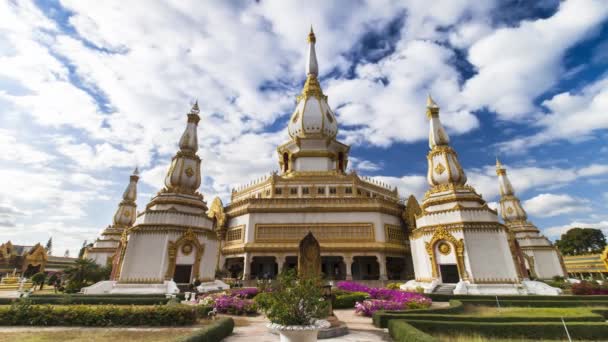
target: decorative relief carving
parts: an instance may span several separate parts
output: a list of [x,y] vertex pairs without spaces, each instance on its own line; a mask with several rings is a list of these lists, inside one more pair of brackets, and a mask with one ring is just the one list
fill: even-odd
[[468,277],[464,263],[464,239],[457,240],[452,234],[451,235],[445,227],[439,226],[435,231],[430,241],[425,243],[425,247],[430,259],[432,267],[432,274],[433,278],[439,278],[438,264],[437,263],[434,250],[437,243],[441,243],[445,244],[450,243],[455,247],[457,266],[460,278],[467,281]]
[[372,223],[343,223],[311,224],[295,224],[288,223],[284,224],[256,224],[255,229],[255,242],[281,242],[300,241],[308,232],[312,232],[320,242],[359,241],[375,241],[374,232],[374,228]]
[[398,225],[395,225],[385,224],[385,231],[386,241],[391,243],[400,244],[404,244],[405,242],[405,236],[404,231],[402,227]]
[[194,171],[192,167],[188,167],[185,171],[185,173],[188,177],[192,177],[194,175]]
[[444,164],[438,163],[436,167],[434,169],[436,173],[440,175],[445,171],[445,167],[442,165]]
[[204,246],[199,241],[196,233],[192,229],[188,229],[177,241],[169,241],[167,254],[168,252],[169,261],[165,277],[166,281],[172,279],[175,271],[177,252],[180,247],[182,248],[182,253],[184,253],[184,246],[189,245],[196,250],[195,259],[192,268],[192,275],[193,279],[198,279],[201,259],[204,251]]
[[438,247],[439,252],[444,255],[449,255],[451,251],[451,248],[449,244],[444,242],[441,242]]

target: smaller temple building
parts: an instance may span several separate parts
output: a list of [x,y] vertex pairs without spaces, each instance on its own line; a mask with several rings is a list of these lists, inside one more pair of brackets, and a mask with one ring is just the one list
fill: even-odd
[[602,253],[571,256],[564,256],[564,262],[568,277],[582,279],[593,279],[604,280],[608,279],[608,247],[607,245]]
[[72,265],[77,258],[55,256],[49,255],[44,247],[39,243],[33,246],[17,245],[13,245],[10,240],[0,245],[0,275],[11,274],[17,274],[28,277],[40,272],[60,272]]
[[114,215],[112,225],[106,227],[99,238],[95,241],[93,246],[85,250],[84,259],[91,259],[100,266],[112,265],[114,259],[120,252],[121,238],[124,232],[134,224],[136,217],[137,184],[139,177],[139,172],[136,167],[132,174],[128,185],[123,194],[122,199]]
[[523,266],[524,274],[524,278],[535,279],[550,279],[556,276],[562,277],[566,275],[566,272],[562,257],[558,249],[544,236],[540,232],[536,226],[527,219],[527,215],[514,191],[513,187],[507,176],[507,171],[497,158],[496,171],[498,177],[501,197],[500,202],[500,212],[505,224],[513,235],[514,243],[519,251],[516,256],[521,256],[520,265]]

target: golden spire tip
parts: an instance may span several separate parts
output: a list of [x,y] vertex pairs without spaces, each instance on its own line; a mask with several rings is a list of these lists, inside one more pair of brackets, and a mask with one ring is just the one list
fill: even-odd
[[427,108],[436,108],[438,107],[436,103],[434,101],[429,93],[428,95],[427,93]]
[[311,24],[309,35],[308,33],[308,42],[311,43],[315,43],[316,41],[316,37]]

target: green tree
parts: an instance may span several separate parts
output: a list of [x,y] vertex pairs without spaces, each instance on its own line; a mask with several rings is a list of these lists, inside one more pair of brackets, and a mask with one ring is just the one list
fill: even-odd
[[83,287],[90,285],[99,281],[109,279],[109,277],[111,270],[108,266],[104,267],[101,267],[95,263],[92,259],[77,259],[72,266],[65,269],[66,279],[68,282],[68,292],[78,292]]
[[586,228],[580,228],[576,227],[569,230],[564,234],[561,235],[560,239],[556,241],[556,245],[564,255],[577,255],[593,253],[599,253],[606,247],[606,239],[603,233],[600,229]]
[[31,279],[35,286],[38,285],[40,285],[40,290],[44,289],[43,288],[46,277],[46,274],[42,272],[41,272],[34,274]]
[[79,252],[78,257],[80,259],[84,257],[84,254],[87,248],[93,246],[93,243],[88,243],[87,240],[84,240],[83,244]]

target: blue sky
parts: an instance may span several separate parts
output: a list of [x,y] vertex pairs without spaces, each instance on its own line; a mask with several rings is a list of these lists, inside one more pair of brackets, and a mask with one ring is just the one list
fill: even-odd
[[0,239],[28,245],[54,236],[55,254],[74,253],[86,238],[90,241],[109,223],[134,165],[141,168],[138,204],[141,209],[160,187],[192,102],[198,98],[202,113],[199,134],[204,180],[201,190],[209,202],[216,195],[228,202],[230,189],[278,169],[275,146],[287,140],[286,124],[305,78],[306,36],[311,23],[315,28],[322,85],[340,125],[339,139],[351,145],[351,168],[397,187],[404,198],[413,193],[420,198],[428,186],[425,181],[428,129],[424,105],[427,92],[431,93],[442,109],[440,114],[471,183],[491,204],[499,199],[494,167],[495,155],[500,157],[532,221],[553,240],[572,225],[608,229],[608,6],[603,0],[534,1],[362,1],[309,1],[296,4],[283,1],[145,1],[21,1],[3,1],[0,5],[0,150]]

